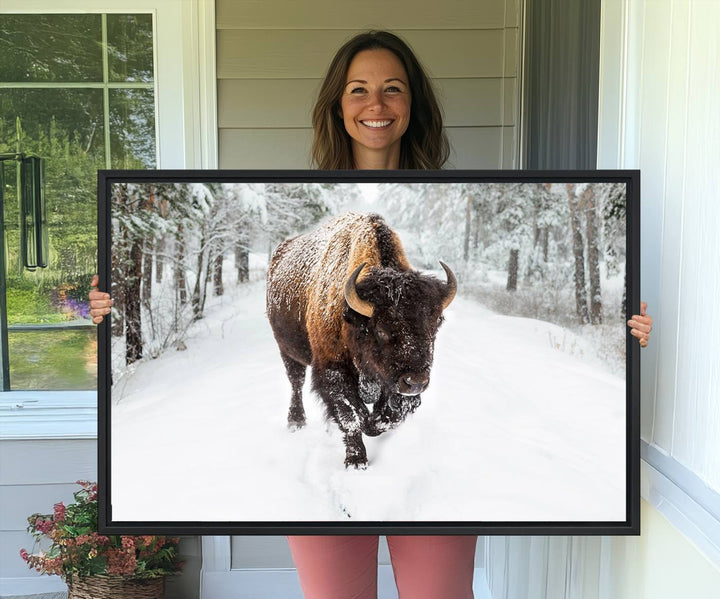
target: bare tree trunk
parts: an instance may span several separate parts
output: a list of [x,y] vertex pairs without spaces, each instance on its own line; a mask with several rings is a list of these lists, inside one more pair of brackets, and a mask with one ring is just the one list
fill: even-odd
[[207,286],[213,275],[215,260],[210,250],[208,250],[205,262],[205,273],[200,298],[200,317],[202,317],[207,296]]
[[127,295],[125,299],[126,333],[126,364],[129,365],[142,358],[143,350],[141,327],[141,311],[140,306],[141,298],[142,260],[143,250],[142,241],[138,240],[132,243],[130,252],[129,271],[125,281]]
[[249,281],[249,253],[247,245],[247,234],[239,231],[235,246],[235,263],[237,271],[237,278],[238,282],[245,282]]
[[206,232],[203,227],[203,230],[198,253],[195,272],[196,276],[195,284],[193,290],[192,297],[193,315],[193,319],[197,320],[201,318],[201,289],[204,267],[204,258],[207,251],[206,247]]
[[147,239],[145,243],[143,255],[142,280],[142,296],[143,304],[147,310],[149,309],[152,290],[152,281],[153,257],[155,245],[151,239]]
[[161,283],[163,278],[164,260],[163,254],[165,250],[165,237],[161,236],[156,242],[155,272],[155,279],[156,283]]
[[510,253],[508,271],[508,276],[506,288],[509,291],[516,291],[518,278],[519,256],[519,249],[511,249]]
[[584,245],[582,235],[581,221],[578,201],[575,197],[574,190],[574,185],[568,183],[566,186],[570,210],[571,224],[571,230],[573,241],[574,265],[574,276],[576,303],[576,310],[581,324],[587,324],[589,320],[587,301],[587,295],[585,283],[584,256]]
[[111,288],[110,292],[114,302],[114,313],[117,315],[112,318],[111,327],[111,335],[118,338],[124,334],[124,298],[125,294],[123,284],[121,284],[125,279],[125,271],[124,264],[126,260],[123,255],[126,249],[126,232],[121,230],[119,243],[116,243],[116,251],[111,252]]
[[464,239],[464,262],[468,263],[469,257],[470,241],[471,229],[472,207],[472,198],[468,195],[466,202],[465,236]]
[[481,230],[481,221],[480,210],[478,206],[476,206],[474,211],[473,230],[473,241],[472,246],[474,250],[477,250],[479,246]]
[[182,225],[179,225],[178,228],[175,252],[176,253],[175,274],[175,286],[179,296],[180,306],[187,304],[187,287],[184,261],[185,263],[185,248]]
[[221,251],[215,258],[214,263],[213,276],[214,294],[217,296],[222,296],[224,293],[224,289],[222,277],[223,271],[223,255]]
[[593,324],[602,324],[602,299],[600,283],[599,248],[599,234],[597,208],[593,188],[588,186],[584,194],[584,204],[586,219],[586,237],[588,256],[588,268],[590,296],[590,322]]

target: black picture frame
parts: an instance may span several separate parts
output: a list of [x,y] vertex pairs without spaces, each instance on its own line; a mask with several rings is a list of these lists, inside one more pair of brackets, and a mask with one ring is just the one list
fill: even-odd
[[[636,170],[549,171],[280,171],[171,170],[139,171],[107,170],[98,172],[98,226],[100,290],[110,292],[112,265],[119,243],[113,236],[113,186],[188,184],[290,185],[309,184],[335,186],[362,184],[393,185],[541,185],[557,190],[563,185],[575,186],[613,184],[623,189],[624,205],[616,199],[614,218],[623,218],[625,260],[623,265],[625,307],[624,314],[617,318],[613,334],[622,336],[624,347],[624,401],[618,426],[624,431],[622,446],[613,449],[623,452],[624,472],[614,472],[615,479],[624,481],[623,517],[607,519],[586,518],[518,519],[453,519],[449,517],[431,520],[372,519],[298,520],[280,513],[276,518],[262,520],[197,516],[190,518],[119,518],[112,491],[119,492],[120,484],[113,474],[113,456],[122,455],[122,447],[114,447],[111,324],[109,317],[99,326],[98,419],[99,531],[105,534],[166,534],[171,535],[222,534],[261,535],[290,534],[389,534],[566,535],[640,535],[640,349],[636,339],[629,334],[625,321],[640,307],[640,172]],[[155,491],[139,480],[125,483],[124,496],[134,493],[148,499]],[[159,473],[173,456],[149,452],[147,459]],[[286,418],[290,385],[277,416],[281,422]],[[172,434],[172,427],[157,426],[157,435]],[[193,472],[186,472],[189,485],[193,485]],[[209,506],[214,500],[210,489],[207,496]],[[284,374],[278,353],[278,372]],[[316,400],[305,395],[306,405]],[[414,424],[406,421],[398,430]],[[532,496],[536,489],[527,489]]]

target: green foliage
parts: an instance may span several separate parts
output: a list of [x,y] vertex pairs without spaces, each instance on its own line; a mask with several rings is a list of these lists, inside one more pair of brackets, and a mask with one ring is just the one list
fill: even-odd
[[53,308],[49,298],[40,294],[38,288],[33,288],[8,286],[7,295],[8,324],[37,323],[55,323],[62,322],[68,319],[62,314],[56,312]]

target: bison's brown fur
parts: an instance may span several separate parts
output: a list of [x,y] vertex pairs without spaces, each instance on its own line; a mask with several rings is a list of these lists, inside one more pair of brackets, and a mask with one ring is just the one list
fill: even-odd
[[[432,359],[432,342],[440,320],[446,288],[441,282],[412,271],[398,237],[378,215],[349,213],[332,219],[312,232],[283,242],[272,255],[267,278],[267,308],[268,316],[293,388],[293,396],[288,420],[291,427],[300,427],[306,422],[301,398],[306,366],[312,366],[314,387],[322,397],[328,412],[344,432],[347,450],[346,465],[365,466],[366,457],[360,434],[378,434],[398,422],[419,405],[419,393],[408,399],[395,389],[386,372],[385,362],[392,362],[396,370],[405,367],[403,360],[398,358],[392,344],[377,342],[372,333],[374,325],[398,328],[398,336],[403,335],[403,346],[416,345],[410,353],[417,354],[416,365],[406,367],[411,374],[420,371],[427,375]],[[357,288],[372,297],[378,308],[378,313],[369,318],[353,311],[345,301],[344,286],[352,272],[364,262],[364,266],[357,283]],[[396,287],[394,303],[387,300],[385,290]],[[366,389],[377,389],[377,396],[369,397]],[[365,404],[376,402],[372,415]],[[393,371],[393,378],[402,373]]]

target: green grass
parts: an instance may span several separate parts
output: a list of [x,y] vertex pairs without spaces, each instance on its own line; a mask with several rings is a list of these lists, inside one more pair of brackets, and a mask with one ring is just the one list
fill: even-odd
[[45,296],[39,294],[37,290],[24,288],[12,287],[8,287],[6,295],[7,299],[8,324],[39,324],[63,322],[67,319],[64,315],[55,311],[49,299]]
[[22,332],[9,332],[10,378],[12,390],[36,389],[51,390],[70,390],[95,389],[97,385],[96,329],[85,330]]

